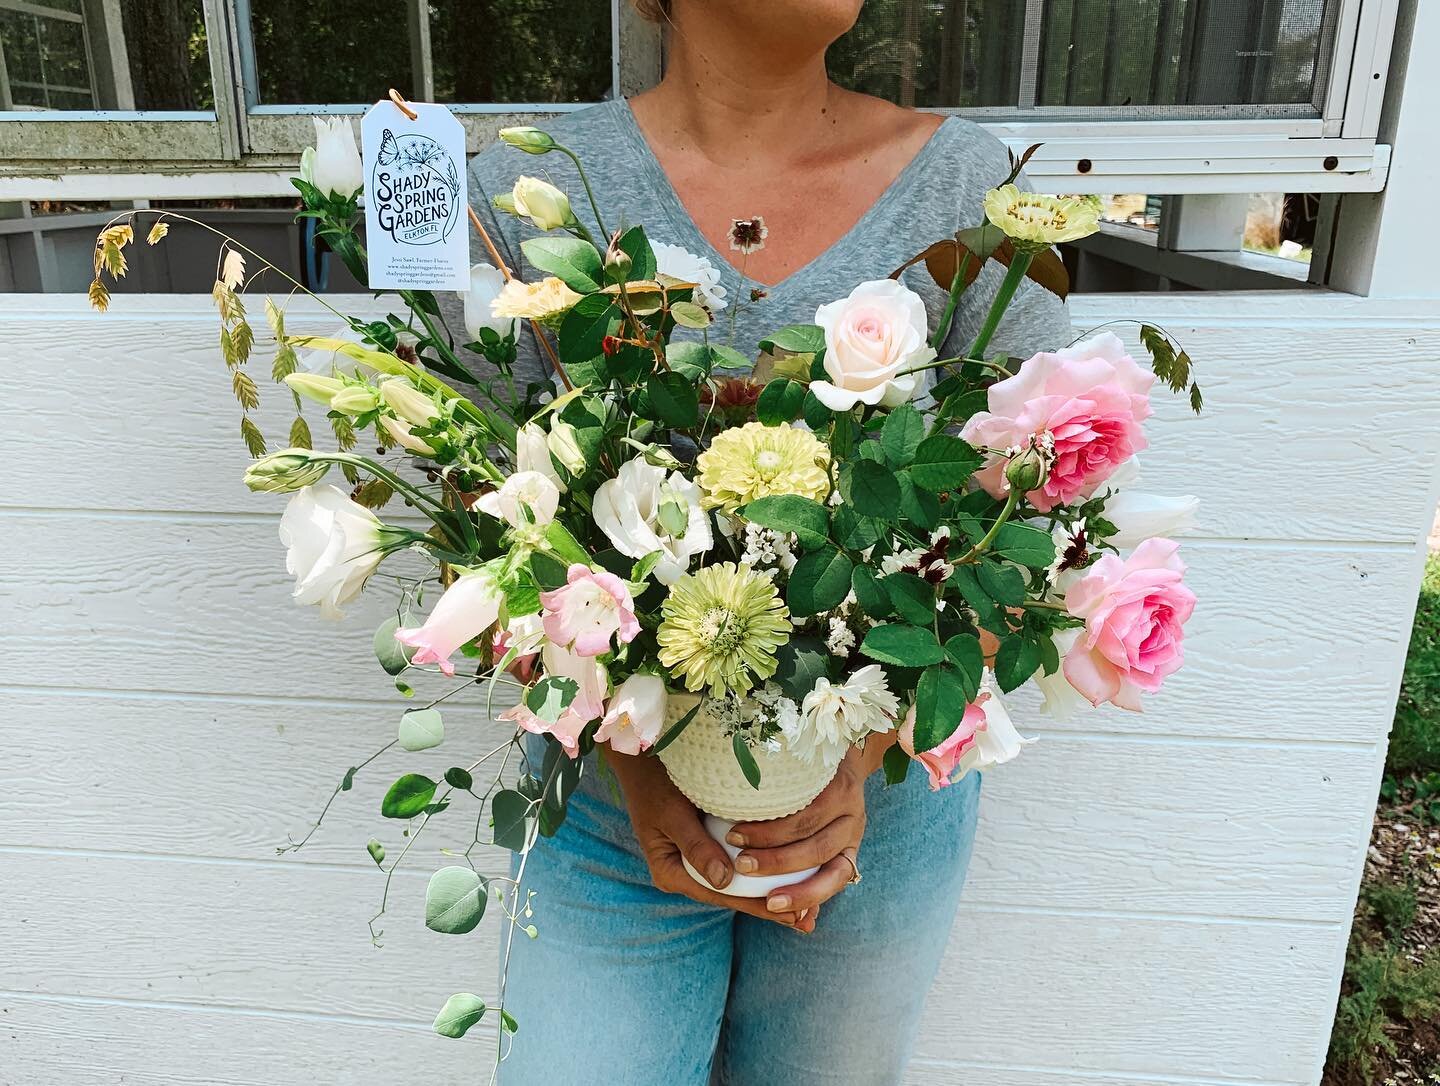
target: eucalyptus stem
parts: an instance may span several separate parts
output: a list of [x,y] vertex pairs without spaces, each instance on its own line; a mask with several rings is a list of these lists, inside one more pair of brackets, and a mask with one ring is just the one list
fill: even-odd
[[1032,260],[1032,253],[1017,247],[1006,274],[998,290],[978,336],[967,352],[968,357],[982,356],[995,332],[1006,309],[1010,303],[1024,278]]

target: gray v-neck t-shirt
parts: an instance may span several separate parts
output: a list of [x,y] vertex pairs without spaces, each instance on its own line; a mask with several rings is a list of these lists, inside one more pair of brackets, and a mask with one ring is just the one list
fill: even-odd
[[[541,126],[580,157],[609,228],[641,224],[651,239],[676,245],[708,260],[720,273],[729,304],[745,301],[736,321],[734,347],[753,359],[761,337],[789,324],[813,323],[817,306],[846,296],[859,282],[883,278],[929,245],[981,220],[983,193],[1004,179],[1009,169],[1005,145],[972,122],[949,116],[869,210],[830,248],[773,286],[742,282],[729,258],[740,254],[717,252],[695,225],[638,128],[628,104],[622,98],[546,121]],[[558,152],[536,157],[498,142],[471,159],[470,198],[510,267],[527,280],[543,276],[524,261],[519,243],[540,233],[527,223],[491,208],[491,197],[508,192],[521,174],[545,178],[567,193],[577,217],[598,237],[594,218],[573,164]],[[1065,346],[1073,336],[1066,308],[1055,296],[1027,279],[1018,292],[987,353],[1007,352],[1019,356]],[[992,260],[962,298],[943,356],[958,354],[976,336],[1004,272]],[[904,272],[903,281],[923,297],[934,328],[948,297],[921,264]],[[525,382],[549,376],[527,329],[522,333],[516,374]],[[472,229],[471,254],[475,262],[490,261],[481,242]],[[731,313],[722,310],[711,338],[725,339]],[[752,305],[748,299],[750,288],[759,285],[768,295]],[[463,329],[447,299],[451,328]],[[747,218],[751,209],[735,207],[732,217]],[[696,333],[677,328],[677,338]]]

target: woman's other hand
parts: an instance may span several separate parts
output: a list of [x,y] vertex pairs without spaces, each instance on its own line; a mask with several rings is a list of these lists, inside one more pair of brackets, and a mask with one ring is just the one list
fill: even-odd
[[742,848],[733,865],[741,874],[765,876],[796,872],[819,866],[819,870],[800,882],[771,891],[764,905],[774,914],[802,912],[812,920],[820,905],[842,891],[858,874],[857,859],[866,824],[864,786],[869,774],[878,768],[894,735],[872,735],[864,748],[853,748],[846,754],[832,782],[805,808],[795,814],[775,820],[738,823],[727,837],[730,844]]
[[734,909],[808,933],[814,929],[816,909],[802,916],[804,906],[777,910],[765,899],[735,897],[717,893],[693,879],[682,864],[685,858],[716,887],[728,885],[734,873],[726,850],[707,833],[701,814],[671,781],[659,759],[645,755],[625,755],[606,749],[603,755],[620,782],[633,827],[655,886],[662,891],[684,895],[698,902]]

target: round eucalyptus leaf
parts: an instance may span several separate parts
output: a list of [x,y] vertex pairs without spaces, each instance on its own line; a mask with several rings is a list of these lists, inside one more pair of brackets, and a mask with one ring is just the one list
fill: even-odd
[[486,1010],[486,1004],[477,996],[470,993],[458,993],[449,997],[433,1022],[433,1030],[442,1036],[453,1038],[462,1038],[470,1028],[481,1020]]
[[442,717],[439,711],[433,708],[427,708],[409,711],[402,715],[398,730],[398,740],[403,749],[410,752],[416,752],[437,746],[444,740],[445,732]]
[[434,872],[426,890],[425,923],[429,929],[446,934],[464,934],[473,930],[483,917],[487,899],[485,884],[479,875],[469,867],[448,866]]

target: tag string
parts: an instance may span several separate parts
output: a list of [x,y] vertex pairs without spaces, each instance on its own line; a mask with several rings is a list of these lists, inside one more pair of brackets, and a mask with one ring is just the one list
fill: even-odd
[[[512,281],[514,276],[474,208],[466,203],[470,221],[479,235],[491,260],[506,282]],[[568,391],[573,391],[573,386],[549,340],[538,321],[530,320],[530,325],[534,335],[546,354],[553,370]],[[390,101],[411,121],[418,120],[418,114],[396,88],[390,88],[388,94]]]

